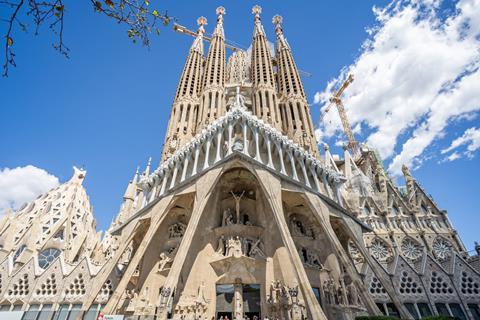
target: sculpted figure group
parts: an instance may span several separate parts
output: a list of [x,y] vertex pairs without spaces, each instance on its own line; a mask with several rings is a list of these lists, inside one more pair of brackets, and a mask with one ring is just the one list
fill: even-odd
[[263,245],[261,242],[260,238],[254,240],[249,238],[237,236],[230,236],[226,237],[222,236],[218,239],[217,253],[228,257],[231,256],[239,257],[243,255],[254,258],[264,258],[265,256],[263,249],[262,250]]
[[357,288],[353,282],[351,282],[345,286],[343,279],[338,286],[335,280],[330,277],[329,279],[325,280],[323,286],[323,290],[327,305],[328,304],[351,305],[358,306],[360,301],[359,300],[359,293]]

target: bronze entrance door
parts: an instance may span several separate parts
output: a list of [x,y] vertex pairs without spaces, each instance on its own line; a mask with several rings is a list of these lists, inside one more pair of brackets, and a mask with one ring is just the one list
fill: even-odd
[[216,286],[216,319],[229,320],[238,319],[261,320],[261,303],[260,284],[245,284],[237,283],[235,284],[220,284]]
[[217,284],[216,287],[216,319],[229,320],[233,320],[233,316],[234,302],[233,304],[234,296],[234,284]]
[[243,311],[245,319],[254,320],[261,320],[261,305],[260,284],[244,284],[243,287]]

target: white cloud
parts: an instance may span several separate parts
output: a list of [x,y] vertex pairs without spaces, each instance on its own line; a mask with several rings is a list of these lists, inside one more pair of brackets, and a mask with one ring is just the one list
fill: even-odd
[[8,168],[0,169],[0,214],[3,214],[5,210],[9,208],[18,209],[23,203],[28,202],[36,198],[38,195],[47,191],[59,184],[58,178],[44,170],[31,165],[12,169]]
[[[465,131],[462,136],[458,137],[457,139],[453,140],[449,147],[442,150],[441,153],[444,154],[461,147],[465,145],[467,146],[465,151],[462,153],[468,157],[473,157],[476,150],[480,148],[480,129],[473,127],[466,130]],[[456,151],[446,158],[451,161],[460,158],[460,154]],[[456,158],[454,155],[458,155]],[[450,158],[454,157],[453,159]]]
[[[459,0],[450,14],[445,17],[445,8],[440,8],[441,1],[415,0],[417,1],[395,1],[384,8],[373,8],[378,25],[368,30],[370,35],[363,45],[361,53],[353,64],[343,69],[339,77],[330,81],[325,90],[316,94],[314,102],[322,104],[325,109],[332,92],[350,72],[355,75],[355,80],[345,92],[343,99],[352,127],[362,126],[355,129],[367,132],[366,143],[377,149],[384,158],[390,160],[389,171],[394,174],[401,174],[401,165],[420,165],[425,156],[425,150],[437,140],[445,137],[446,130],[451,122],[469,121],[480,109],[480,26],[480,0]],[[317,136],[327,139],[337,135],[341,130],[341,123],[334,107],[325,117]]]

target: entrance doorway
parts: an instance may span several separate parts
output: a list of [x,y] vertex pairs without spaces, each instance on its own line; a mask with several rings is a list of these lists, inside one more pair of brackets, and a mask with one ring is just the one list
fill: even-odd
[[233,303],[234,297],[234,284],[223,284],[216,286],[216,319],[229,320],[233,320],[233,309],[234,307]]
[[244,284],[242,289],[243,305],[243,312],[247,319],[252,320],[259,320],[261,316],[261,303],[260,284]]
[[[241,315],[245,318],[251,320],[261,320],[261,301],[260,284],[242,284],[225,284],[216,286],[216,320],[222,319],[223,320],[233,320],[234,314]],[[235,299],[239,299],[238,303],[234,303]],[[235,310],[235,305],[238,310]]]

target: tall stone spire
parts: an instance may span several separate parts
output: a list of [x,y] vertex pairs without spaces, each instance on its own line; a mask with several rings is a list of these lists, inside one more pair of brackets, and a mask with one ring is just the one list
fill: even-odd
[[251,9],[254,16],[254,27],[252,49],[251,55],[252,59],[251,67],[252,69],[252,77],[253,93],[252,97],[253,103],[253,113],[260,118],[277,128],[281,130],[280,115],[279,108],[277,102],[275,86],[275,78],[273,70],[272,58],[264,29],[260,19],[261,7],[256,5]]
[[198,113],[197,126],[197,132],[199,132],[207,125],[217,118],[225,113],[225,79],[226,59],[225,38],[223,24],[223,16],[226,12],[224,7],[219,7],[216,9],[217,19],[217,23],[213,33],[204,71],[203,82],[203,90],[200,103],[200,109]]
[[173,152],[190,140],[195,135],[196,129],[196,118],[198,111],[203,69],[204,55],[203,40],[203,36],[205,32],[204,27],[207,23],[206,18],[201,17],[196,20],[199,26],[197,35],[190,49],[177,89],[170,116],[165,142],[163,147],[162,162],[173,154]]
[[273,18],[273,24],[275,25],[276,37],[276,54],[278,69],[277,73],[278,79],[278,86],[282,124],[282,130],[299,145],[313,154],[318,155],[318,149],[310,112],[302,82],[289,45],[284,36],[282,25],[283,18],[276,14]]

